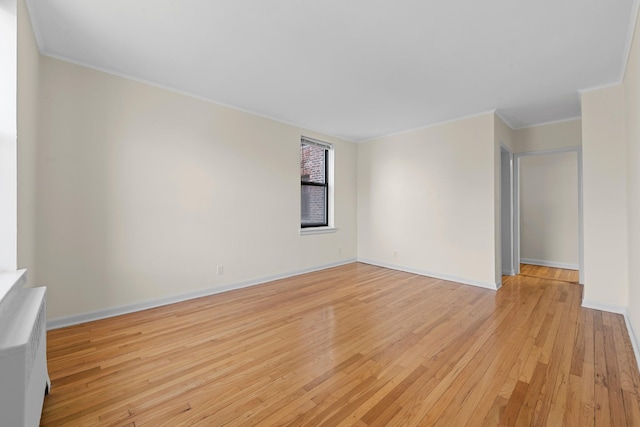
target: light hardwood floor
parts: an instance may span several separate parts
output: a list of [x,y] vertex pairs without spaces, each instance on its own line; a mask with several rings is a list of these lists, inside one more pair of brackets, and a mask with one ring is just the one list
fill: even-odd
[[109,425],[124,426],[195,425],[432,426],[560,425],[574,426],[640,426],[640,377],[623,317],[580,307],[582,286],[572,283],[526,276],[508,278],[497,292],[357,263],[160,308],[48,332],[49,371],[54,385],[44,404],[42,425]]
[[520,275],[538,278],[549,279],[578,283],[579,279],[579,274],[578,270],[571,270],[547,267],[527,264],[520,264]]

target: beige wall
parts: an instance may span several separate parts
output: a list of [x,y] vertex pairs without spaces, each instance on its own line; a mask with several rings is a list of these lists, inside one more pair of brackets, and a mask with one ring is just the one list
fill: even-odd
[[495,287],[495,198],[494,115],[487,114],[377,139],[358,145],[358,256],[363,260],[471,283]]
[[540,151],[563,148],[576,147],[582,145],[582,121],[579,119],[572,120],[514,130],[512,134],[514,152],[518,153]]
[[584,216],[584,249],[585,277],[584,300],[587,305],[596,305],[602,308],[610,307],[626,307],[628,302],[627,216],[626,169],[626,160],[625,104],[623,86],[617,86],[587,92],[582,95],[583,202]]
[[506,146],[510,151],[514,152],[514,131],[496,114],[494,114],[494,132],[495,140],[498,144],[502,144]]
[[[569,153],[560,156],[553,160],[546,156],[540,158],[520,157],[520,194],[521,202],[520,229],[521,235],[520,243],[521,259],[528,261],[545,261],[578,269],[579,261],[578,188],[577,153]],[[513,130],[512,135],[514,153],[526,153],[580,147],[582,143],[582,119],[576,119]],[[571,169],[560,171],[558,162],[566,162],[564,166]],[[553,176],[557,184],[551,185],[549,176]],[[543,230],[542,226],[546,221],[550,225]],[[541,163],[548,164],[544,168]],[[567,227],[561,227],[564,222]]]
[[578,154],[574,152],[559,153],[521,157],[519,166],[520,176],[520,254],[522,262],[544,265],[555,265],[559,267],[578,269],[579,260],[578,247]]
[[[356,194],[360,257],[382,263],[488,285],[496,282],[500,240],[496,164],[499,141],[519,152],[581,146],[584,132],[585,260],[585,300],[628,309],[636,332],[640,329],[640,274],[630,269],[640,261],[640,165],[638,35],[636,31],[624,85],[583,94],[583,119],[511,131],[496,116],[486,115],[371,141],[357,146],[303,130],[38,55],[24,6],[20,1],[18,56],[18,265],[30,269],[31,283],[49,285],[49,316],[54,318],[239,282],[351,259],[356,256]],[[299,190],[297,182],[298,142],[300,133],[336,143],[337,234],[298,236]],[[214,275],[217,264],[225,264],[224,276]]]
[[582,95],[583,141],[585,258],[585,305],[614,311],[627,312],[637,357],[640,326],[640,275],[636,268],[640,263],[640,129],[638,122],[640,94],[640,39],[636,15],[636,26],[623,84],[587,92]]
[[640,113],[640,31],[636,21],[636,28],[624,82],[624,88],[626,96],[627,152],[627,201],[629,265],[629,280],[628,309],[630,321],[636,338],[636,342],[640,342],[640,301],[640,257],[640,125],[639,121]]
[[[36,245],[38,277],[49,286],[48,312],[52,319],[209,288],[216,288],[349,260],[356,258],[356,145],[140,83],[49,58],[42,57],[40,137],[38,152],[37,189],[38,200]],[[335,143],[335,219],[337,233],[299,236],[300,207],[299,164],[301,134]],[[224,265],[224,275],[216,276],[216,265]]]
[[39,110],[39,86],[40,56],[26,6],[24,0],[19,0],[18,5],[18,61],[17,98],[17,157],[18,161],[17,178],[17,264],[19,269],[28,268],[28,283],[32,286],[39,284],[37,276],[35,255],[36,251],[36,221],[37,205],[36,192],[37,150]]

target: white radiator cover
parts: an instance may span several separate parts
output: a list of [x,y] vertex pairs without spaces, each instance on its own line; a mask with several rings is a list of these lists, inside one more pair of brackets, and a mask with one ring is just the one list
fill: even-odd
[[46,358],[46,287],[23,289],[20,285],[15,287],[0,300],[0,424],[8,426],[39,426],[44,396],[50,386]]

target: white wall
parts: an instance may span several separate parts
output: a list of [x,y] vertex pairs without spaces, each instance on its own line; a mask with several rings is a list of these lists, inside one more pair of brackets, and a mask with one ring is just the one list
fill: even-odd
[[494,155],[494,115],[491,113],[368,141],[358,145],[358,257],[364,261],[401,268],[435,276],[454,278],[459,281],[492,287],[496,285],[496,246],[495,215],[496,199],[495,188],[497,166]]
[[640,125],[639,121],[640,111],[640,32],[636,19],[636,28],[624,81],[627,134],[626,154],[627,166],[627,200],[628,238],[629,276],[628,311],[632,329],[631,333],[635,335],[636,343],[640,343],[640,271],[638,267],[640,263]]
[[[41,58],[41,106],[37,177],[37,221],[36,251],[38,278],[49,287],[48,311],[51,319],[210,288],[219,288],[238,283],[354,259],[356,255],[356,145],[347,142],[51,58]],[[299,236],[300,207],[299,166],[300,134],[335,143],[335,234]],[[224,276],[216,276],[216,265],[224,265]]]
[[12,271],[16,269],[17,263],[17,224],[16,220],[17,210],[17,151],[16,147],[17,129],[16,122],[17,118],[16,103],[17,37],[17,9],[15,0],[0,0],[0,133],[0,199],[3,203],[0,203],[0,271]]
[[584,221],[584,250],[585,276],[584,301],[585,305],[599,307],[603,309],[621,310],[628,305],[628,292],[627,209],[626,136],[625,103],[623,87],[619,85],[583,93],[582,100],[583,191]]
[[578,269],[579,259],[578,246],[578,156],[576,151],[550,154],[520,157],[519,171],[520,201],[520,250],[521,262],[543,265],[554,265],[565,268]]
[[39,83],[40,57],[27,9],[24,0],[18,0],[18,54],[17,105],[17,156],[18,160],[17,181],[17,259],[18,269],[27,268],[29,285],[38,285],[35,256],[36,252],[36,224],[37,202],[36,186],[37,166],[37,150],[39,110]]

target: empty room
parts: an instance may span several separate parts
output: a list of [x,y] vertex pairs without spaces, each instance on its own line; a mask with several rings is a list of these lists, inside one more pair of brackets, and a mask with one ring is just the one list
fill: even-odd
[[0,0],[0,399],[0,426],[499,426],[640,426],[640,82],[639,0],[565,0],[554,2],[471,1],[445,2],[390,1],[222,0]]

